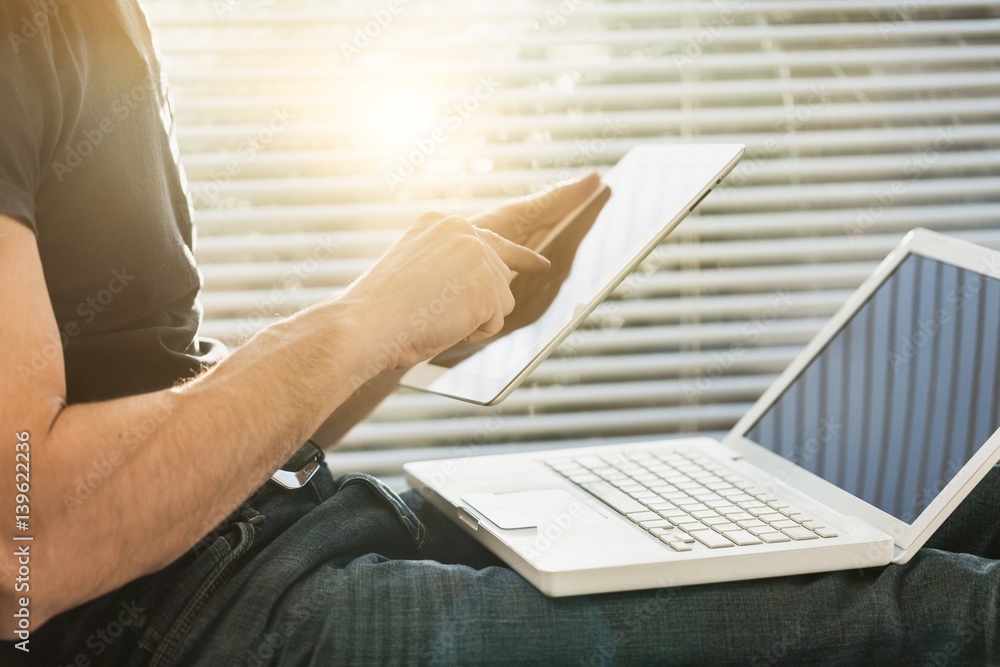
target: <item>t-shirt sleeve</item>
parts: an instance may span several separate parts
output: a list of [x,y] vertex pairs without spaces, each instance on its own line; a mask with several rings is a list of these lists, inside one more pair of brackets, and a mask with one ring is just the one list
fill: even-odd
[[44,88],[52,85],[51,55],[45,27],[40,29],[32,23],[32,16],[27,3],[20,0],[4,0],[0,5],[0,92],[0,213],[29,225],[37,233],[35,214],[35,196],[43,169],[44,133],[46,113],[50,114],[57,110],[47,109],[42,100]]

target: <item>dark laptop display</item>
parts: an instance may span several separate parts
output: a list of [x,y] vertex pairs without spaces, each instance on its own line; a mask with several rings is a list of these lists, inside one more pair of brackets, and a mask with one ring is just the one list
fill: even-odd
[[908,524],[914,520],[1000,426],[1000,281],[917,255],[910,254],[749,431],[745,436]]

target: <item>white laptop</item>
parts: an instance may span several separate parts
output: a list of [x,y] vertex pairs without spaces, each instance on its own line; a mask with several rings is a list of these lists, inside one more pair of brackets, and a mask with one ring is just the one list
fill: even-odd
[[721,442],[703,437],[412,463],[404,466],[409,484],[548,596],[562,596],[736,580],[904,563],[916,552],[1000,458],[1000,253],[925,230],[914,230],[897,247]]

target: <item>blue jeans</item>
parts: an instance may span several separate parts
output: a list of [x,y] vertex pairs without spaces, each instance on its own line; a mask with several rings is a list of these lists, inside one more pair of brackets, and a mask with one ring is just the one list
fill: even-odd
[[547,665],[724,664],[1000,664],[1000,470],[997,466],[908,565],[669,589],[555,599],[543,596],[411,491],[400,497],[369,475],[348,475],[335,480],[324,469],[307,488],[289,492],[267,486],[178,563],[102,599],[106,609],[124,618],[122,636],[109,642],[98,658],[88,644],[96,621],[78,622],[59,658],[68,662],[83,652],[97,665],[103,660],[132,665],[254,665],[535,664]]

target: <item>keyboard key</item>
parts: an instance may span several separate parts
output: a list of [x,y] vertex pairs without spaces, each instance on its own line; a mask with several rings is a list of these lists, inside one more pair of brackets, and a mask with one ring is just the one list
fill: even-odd
[[661,518],[657,513],[649,511],[639,511],[641,512],[630,513],[627,515],[629,519],[637,523],[645,521],[657,520]]
[[789,542],[790,538],[778,532],[765,532],[757,535],[764,543],[774,543]]
[[615,482],[614,485],[622,491],[630,494],[636,492],[643,491],[646,489],[642,485],[628,481],[626,482]]
[[772,523],[770,522],[784,520],[785,516],[779,513],[773,512],[771,513],[758,515],[757,518],[767,523]]
[[725,513],[726,516],[732,521],[736,522],[746,520],[751,520],[754,518],[751,514],[744,512],[737,512],[733,513]]
[[673,541],[666,544],[675,551],[680,552],[688,552],[692,550],[692,547],[688,544],[681,542]]
[[719,516],[715,517],[711,517],[702,519],[703,523],[707,525],[712,526],[730,522],[724,517]]
[[770,523],[770,526],[776,529],[792,528],[798,525],[796,522],[788,519],[777,521]]
[[718,548],[732,547],[733,543],[721,534],[714,531],[694,531],[689,534],[706,546],[713,549]]
[[815,520],[806,520],[800,523],[803,527],[815,530],[819,528],[825,528],[825,525]]
[[599,481],[599,477],[593,474],[587,473],[582,474],[572,474],[567,477],[575,483],[580,484]]
[[793,539],[797,541],[817,539],[817,534],[810,530],[797,525],[796,527],[783,529],[782,532]]
[[684,516],[688,516],[684,510],[677,508],[670,508],[670,509],[658,511],[658,514],[664,518],[668,519],[678,517]]
[[665,519],[655,519],[657,520],[643,521],[639,522],[639,526],[647,530],[664,528],[668,526],[673,530],[673,525]]
[[751,501],[742,501],[736,504],[742,509],[747,510],[751,510],[757,508],[763,508],[767,506],[756,499]]
[[648,508],[653,511],[661,511],[665,510],[674,509],[675,507],[672,503],[660,500],[656,500],[658,501],[646,503]]
[[576,458],[575,462],[579,465],[589,468],[598,467],[605,467],[605,461],[596,456],[582,456]]
[[694,518],[705,520],[703,519],[719,517],[719,514],[713,510],[709,509],[705,509],[703,510],[695,510],[690,512],[691,516],[696,517]]
[[777,533],[776,529],[775,529],[770,526],[762,524],[761,526],[746,527],[746,530],[759,537],[765,534],[770,533]]
[[668,526],[654,528],[650,530],[651,533],[659,537],[666,535],[677,535],[677,531],[674,526],[670,525],[666,525]]
[[740,530],[730,531],[725,533],[725,537],[731,540],[739,546],[748,546],[762,543],[762,541],[748,531]]
[[627,495],[606,482],[595,482],[581,485],[579,486],[595,496],[620,513],[624,514],[640,512],[646,509],[642,504]]
[[678,528],[688,533],[691,533],[697,531],[703,531],[709,528],[699,521],[693,521],[691,522],[684,522],[676,524]]
[[761,527],[762,529],[768,525],[758,519],[752,519],[748,520],[735,522],[740,526],[746,529]]
[[731,513],[738,513],[743,511],[734,504],[728,503],[728,504],[715,508],[718,513],[727,515]]
[[740,530],[742,529],[739,526],[731,522],[727,522],[713,525],[712,528],[718,532],[724,532]]
[[822,538],[831,538],[838,537],[838,533],[834,530],[829,528],[815,528],[816,535],[817,534]]
[[788,506],[784,508],[780,508],[777,510],[786,516],[789,516],[797,514],[803,514],[802,510],[793,506]]

